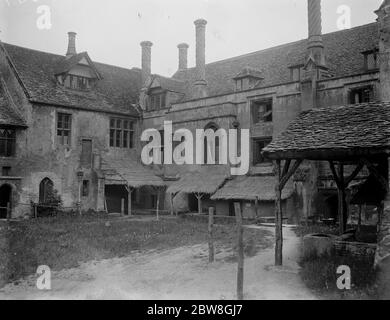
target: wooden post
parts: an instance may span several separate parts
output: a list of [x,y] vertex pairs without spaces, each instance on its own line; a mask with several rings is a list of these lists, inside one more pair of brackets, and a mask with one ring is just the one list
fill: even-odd
[[282,176],[281,175],[281,161],[277,160],[275,163],[276,175],[276,185],[275,190],[276,194],[275,203],[276,226],[275,233],[276,237],[275,254],[275,266],[283,266],[283,222],[282,203],[282,199],[281,180]]
[[129,185],[128,188],[128,215],[131,216],[132,216],[132,194],[133,190]]
[[124,216],[125,210],[125,200],[123,197],[121,200],[121,216]]
[[38,205],[36,204],[34,204],[34,214],[36,220],[38,217]]
[[157,188],[157,202],[156,207],[157,205],[156,212],[156,218],[158,222],[159,220],[159,214],[160,198],[160,190],[161,189]]
[[255,208],[256,218],[259,218],[259,197],[256,197],[255,204]]
[[198,212],[200,216],[202,213],[202,199],[203,195],[198,193],[195,194],[195,195],[198,201]]
[[357,233],[359,234],[361,233],[362,217],[362,204],[360,204],[359,207],[359,211],[358,224]]
[[345,231],[344,217],[345,203],[345,195],[344,176],[344,165],[340,163],[339,168],[339,179],[340,185],[338,189],[338,202],[339,218],[340,230],[340,234],[343,234]]
[[175,215],[174,204],[174,195],[172,194],[170,195],[171,209],[171,216],[174,216]]
[[11,205],[8,201],[7,206],[7,210],[6,208],[7,212],[7,220],[10,220],[11,218]]
[[214,208],[210,207],[209,210],[209,216],[208,231],[208,235],[209,253],[209,263],[213,263],[215,260],[215,254],[213,238],[214,217]]
[[240,203],[234,203],[236,218],[237,223],[238,241],[238,248],[237,246],[238,254],[238,261],[237,284],[237,299],[239,300],[243,300],[244,298],[244,287],[243,289],[244,281],[244,252],[243,235],[242,218],[241,207]]

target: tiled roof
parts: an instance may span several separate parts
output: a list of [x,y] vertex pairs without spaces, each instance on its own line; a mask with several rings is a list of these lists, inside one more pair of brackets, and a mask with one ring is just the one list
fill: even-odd
[[0,78],[0,125],[15,126],[22,127],[26,127],[26,122],[16,109],[4,86],[4,82]]
[[60,74],[68,72],[69,70],[75,66],[84,58],[89,62],[91,66],[94,70],[96,74],[97,78],[101,78],[101,76],[96,68],[94,64],[91,60],[87,52],[84,52],[77,54],[70,57],[67,57],[61,61],[58,65],[55,70],[55,75]]
[[246,67],[238,73],[234,78],[235,79],[239,79],[247,77],[250,77],[259,79],[263,79],[262,71],[253,68],[247,67]]
[[222,174],[210,174],[210,172],[205,172],[194,172],[188,173],[182,176],[181,179],[175,182],[168,187],[167,193],[173,194],[180,193],[185,193],[189,194],[193,193],[208,194],[213,194],[223,185],[227,178],[227,176]]
[[186,91],[186,83],[182,81],[176,80],[178,79],[169,78],[159,75],[154,75],[154,79],[158,81],[162,89],[175,92],[178,93],[183,93],[183,95]]
[[[209,96],[219,95],[233,93],[235,89],[233,78],[246,67],[262,70],[262,75],[264,79],[261,84],[262,87],[286,83],[291,81],[291,72],[289,67],[296,65],[304,64],[305,60],[307,45],[307,39],[233,58],[211,63],[206,65],[206,78],[208,85],[208,92]],[[327,65],[333,75],[338,77],[362,73],[364,70],[364,57],[361,52],[374,49],[378,47],[378,23],[374,23],[366,25],[323,35]],[[189,100],[193,98],[193,84],[196,79],[196,71],[194,67],[189,69],[179,71],[172,77],[188,82],[189,86],[186,95],[185,100]]]
[[[260,201],[275,201],[275,184],[276,182],[275,177],[269,176],[241,176],[229,181],[210,198],[213,200],[242,200],[255,201],[256,197]],[[286,200],[292,196],[294,191],[292,181],[285,186],[282,195],[282,200]]]
[[102,111],[129,114],[127,115],[137,116],[138,112],[132,104],[137,103],[141,84],[141,74],[139,70],[130,70],[105,64],[97,63],[93,64],[103,79],[98,81],[96,87],[88,91],[79,91],[67,89],[57,83],[55,76],[58,72],[58,68],[65,68],[64,64],[69,63],[65,56],[57,55],[34,50],[3,43],[4,47],[10,58],[32,102],[77,107]]
[[264,150],[264,154],[273,158],[300,158],[301,155],[311,153],[311,159],[315,158],[319,160],[323,157],[326,158],[330,153],[353,157],[374,152],[380,153],[387,149],[390,149],[390,102],[385,103],[373,103],[316,109],[304,112],[295,120],[291,123],[287,129],[268,146]]
[[102,170],[104,174],[105,178],[105,183],[108,185],[128,185],[134,188],[138,188],[146,186],[162,187],[166,185],[164,181],[159,177],[154,174],[153,171],[146,167],[136,161],[133,161],[129,159],[117,160],[119,159],[102,159]]

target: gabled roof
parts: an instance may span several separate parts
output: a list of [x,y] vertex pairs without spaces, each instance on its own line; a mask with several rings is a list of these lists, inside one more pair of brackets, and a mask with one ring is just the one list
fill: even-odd
[[146,186],[163,187],[167,184],[159,177],[154,174],[152,170],[133,160],[127,158],[122,160],[116,159],[106,158],[108,159],[102,159],[102,170],[105,176],[105,183],[108,185],[124,185],[129,186],[133,188],[138,188]]
[[206,194],[210,195],[215,193],[224,183],[228,177],[222,174],[210,174],[210,172],[192,172],[186,174],[181,177],[181,179],[171,184],[167,190],[167,193],[173,194],[180,193],[185,193],[189,194],[193,193]]
[[2,44],[27,92],[30,102],[73,107],[109,112],[125,114],[131,116],[139,116],[137,109],[132,105],[137,103],[141,86],[141,71],[134,69],[131,70],[95,62],[94,65],[99,73],[103,77],[97,83],[94,88],[88,91],[80,91],[67,89],[58,83],[55,76],[59,67],[64,68],[69,62],[64,56],[38,51],[8,44]]
[[390,151],[390,102],[383,103],[372,103],[315,109],[301,113],[299,117],[290,124],[287,129],[269,145],[264,150],[264,155],[272,159],[298,159],[302,158],[316,160],[329,160],[333,158],[337,159],[354,158],[379,154],[385,154]]
[[[307,39],[303,40],[240,56],[208,64],[206,66],[206,80],[208,85],[207,89],[210,97],[211,96],[233,93],[235,89],[233,78],[246,67],[262,70],[262,75],[264,78],[260,87],[264,87],[291,82],[291,73],[289,66],[305,64],[305,58],[307,51]],[[372,23],[367,25],[361,26],[347,30],[339,31],[323,35],[323,39],[327,63],[330,73],[337,77],[359,74],[364,72],[364,56],[360,53],[378,47],[378,23]],[[196,68],[177,71],[173,78],[188,82],[188,88],[184,100],[190,100],[194,98],[194,88],[193,84],[196,79]]]
[[84,59],[88,62],[89,66],[92,68],[96,75],[96,78],[101,79],[102,77],[93,62],[90,58],[87,52],[84,52],[77,54],[70,57],[65,57],[58,65],[55,71],[55,74],[61,74],[69,72],[71,69],[77,65]]
[[169,78],[159,75],[154,75],[149,87],[149,89],[157,88],[161,88],[165,90],[178,93],[182,93],[184,94],[186,90],[186,83],[182,81],[171,78]]
[[[256,199],[259,201],[275,201],[275,177],[271,176],[240,176],[228,181],[228,182],[211,197],[212,200],[242,200],[255,201]],[[290,181],[283,190],[282,196],[282,200],[286,200],[292,196],[294,191],[292,182]]]
[[0,125],[12,126],[19,127],[27,127],[26,122],[23,117],[16,109],[11,98],[8,93],[3,80],[0,77]]

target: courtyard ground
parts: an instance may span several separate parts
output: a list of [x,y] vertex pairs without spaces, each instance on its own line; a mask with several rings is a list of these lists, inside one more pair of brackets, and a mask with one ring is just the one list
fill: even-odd
[[[73,223],[67,222],[61,226],[62,241],[74,239],[75,245],[82,244],[83,248],[69,250],[68,241],[62,252],[65,257],[56,257],[65,262],[66,256],[74,262],[64,263],[57,261],[52,274],[52,290],[44,292],[36,289],[36,276],[31,274],[0,289],[0,299],[180,299],[235,299],[237,266],[235,248],[236,235],[234,225],[224,225],[216,227],[217,251],[215,264],[208,264],[207,233],[207,224],[180,219],[168,219],[160,222],[148,221],[131,221],[113,222],[103,221],[99,223],[85,222],[75,229]],[[284,248],[285,266],[280,269],[272,267],[274,261],[273,238],[274,233],[273,228],[261,227],[257,230],[245,230],[245,275],[244,290],[246,299],[312,299],[316,298],[303,284],[298,274],[298,257],[299,239],[291,229],[285,229],[285,244]],[[111,237],[121,231],[117,238],[124,239],[123,230],[132,235],[132,242],[128,239],[126,248],[133,244],[132,250],[118,248],[116,253],[108,249],[113,243]],[[143,234],[148,240],[141,242],[142,237],[133,234],[135,227],[137,232],[151,230],[156,231]],[[81,233],[73,230],[86,229],[91,225],[96,236],[89,235],[87,230]],[[82,258],[85,250],[85,261],[76,262],[75,257]],[[46,259],[54,259],[51,255],[46,254]],[[40,264],[46,264],[43,259],[38,259]],[[123,242],[119,241],[116,245],[123,247]],[[93,238],[92,242],[86,241],[89,237]],[[53,226],[59,227],[58,223],[53,222]],[[61,265],[69,265],[63,270]],[[64,231],[72,229],[72,233]]]

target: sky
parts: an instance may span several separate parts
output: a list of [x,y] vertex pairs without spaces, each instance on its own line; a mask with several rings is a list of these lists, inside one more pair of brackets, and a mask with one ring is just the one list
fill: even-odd
[[[206,32],[206,61],[212,62],[268,48],[277,45],[302,39],[307,37],[307,0],[301,0],[0,0],[0,39],[4,42],[58,54],[65,54],[67,49],[67,31],[77,32],[77,52],[87,51],[92,60],[128,68],[141,66],[141,53],[140,42],[146,40],[153,41],[152,56],[152,72],[170,76],[178,69],[178,44],[184,42],[189,44],[189,66],[195,66],[195,28],[193,22],[200,17],[208,21]],[[323,33],[374,22],[376,18],[374,11],[379,8],[383,0],[322,0]]]

